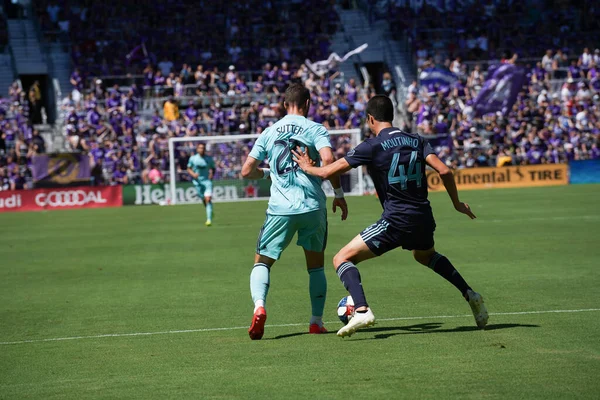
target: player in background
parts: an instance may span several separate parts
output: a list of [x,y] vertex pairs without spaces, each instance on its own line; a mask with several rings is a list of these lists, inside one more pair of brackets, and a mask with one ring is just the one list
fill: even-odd
[[206,155],[206,147],[205,143],[199,143],[196,148],[196,154],[189,158],[187,171],[193,179],[193,183],[196,189],[198,197],[202,200],[205,206],[207,219],[205,223],[206,226],[211,226],[212,224],[213,209],[212,200],[213,179],[215,170],[215,164],[213,158],[210,156]]
[[[303,246],[309,277],[309,291],[312,309],[312,315],[309,325],[309,333],[326,333],[322,319],[327,289],[327,284],[324,268],[324,253],[327,237],[327,221],[326,196],[321,187],[322,179],[307,175],[292,160],[291,149],[302,145],[320,165],[328,165],[335,161],[327,130],[322,125],[306,119],[310,104],[310,92],[301,84],[292,84],[286,89],[284,105],[288,114],[263,132],[255,143],[242,169],[243,177],[249,179],[271,179],[271,194],[268,206],[266,220],[259,233],[253,269],[250,276],[250,287],[255,309],[251,325],[248,331],[252,340],[262,339],[266,317],[265,303],[270,283],[270,269],[298,232],[297,246]],[[343,220],[347,218],[347,208],[339,177],[328,178],[334,187],[333,213],[340,206]],[[258,169],[259,164],[265,159],[271,168]]]
[[388,97],[379,95],[370,99],[366,108],[368,126],[375,137],[368,139],[349,152],[346,156],[327,166],[321,167],[313,166],[309,155],[300,149],[293,151],[294,159],[304,171],[311,175],[326,179],[362,165],[366,165],[373,180],[383,209],[383,214],[379,221],[365,229],[334,256],[333,263],[339,277],[354,300],[356,313],[348,324],[339,330],[337,334],[342,337],[352,335],[357,329],[374,324],[375,318],[367,303],[356,264],[383,254],[397,247],[412,250],[415,260],[431,269],[454,285],[468,302],[472,310],[478,327],[484,328],[489,317],[482,297],[471,288],[447,258],[434,249],[434,231],[436,226],[428,198],[426,171],[426,163],[438,172],[456,210],[472,219],[476,218],[467,204],[460,201],[452,172],[434,153],[430,145],[417,134],[406,133],[392,126],[394,114],[393,104]]

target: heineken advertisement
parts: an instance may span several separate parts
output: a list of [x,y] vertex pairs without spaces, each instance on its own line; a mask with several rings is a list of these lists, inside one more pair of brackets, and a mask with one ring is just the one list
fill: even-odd
[[[255,181],[239,180],[221,180],[217,181],[213,181],[213,194],[212,198],[214,202],[227,201],[232,201],[253,198],[268,198],[270,194],[270,180],[259,180]],[[163,185],[129,185],[123,186],[123,205],[145,205],[169,203],[171,199],[170,186],[168,183]],[[196,190],[193,184],[189,182],[177,183],[176,190],[176,202],[180,204],[201,203],[202,201],[197,195]]]

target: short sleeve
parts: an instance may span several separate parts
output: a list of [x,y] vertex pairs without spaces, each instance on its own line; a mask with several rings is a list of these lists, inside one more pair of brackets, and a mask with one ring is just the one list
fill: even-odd
[[314,145],[317,151],[319,151],[323,148],[328,147],[332,147],[330,141],[329,133],[325,127],[320,124],[316,126],[316,131],[314,141]]
[[423,145],[423,157],[426,158],[431,154],[436,154],[428,141],[424,140]]
[[194,167],[193,158],[194,157],[190,157],[188,161],[187,167],[189,168],[193,168]]
[[257,160],[262,161],[266,158],[267,154],[265,143],[266,134],[263,132],[259,137],[254,144],[250,153],[249,156]]
[[216,168],[215,164],[214,159],[213,157],[210,158],[210,162],[208,166],[208,167],[214,169]]
[[369,165],[372,161],[372,147],[369,143],[365,141],[347,153],[345,157],[346,160],[353,169],[361,165]]

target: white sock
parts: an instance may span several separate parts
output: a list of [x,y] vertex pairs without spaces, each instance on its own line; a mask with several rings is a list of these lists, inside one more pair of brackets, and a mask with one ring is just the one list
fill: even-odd
[[255,303],[254,312],[256,312],[256,311],[259,307],[263,307],[263,308],[265,307],[265,303],[264,300],[257,300]]
[[316,324],[320,327],[324,326],[323,325],[322,316],[312,316],[310,320],[310,324]]

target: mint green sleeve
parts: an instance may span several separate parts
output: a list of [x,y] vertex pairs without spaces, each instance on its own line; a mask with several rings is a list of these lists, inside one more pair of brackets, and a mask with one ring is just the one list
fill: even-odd
[[315,130],[314,135],[314,145],[317,151],[319,151],[323,148],[328,147],[332,147],[330,141],[329,134],[327,130],[324,126],[320,124],[316,124],[314,127]]
[[266,147],[264,142],[266,137],[265,132],[263,132],[256,141],[249,155],[251,157],[257,160],[262,161],[266,158],[267,154],[267,152]]

